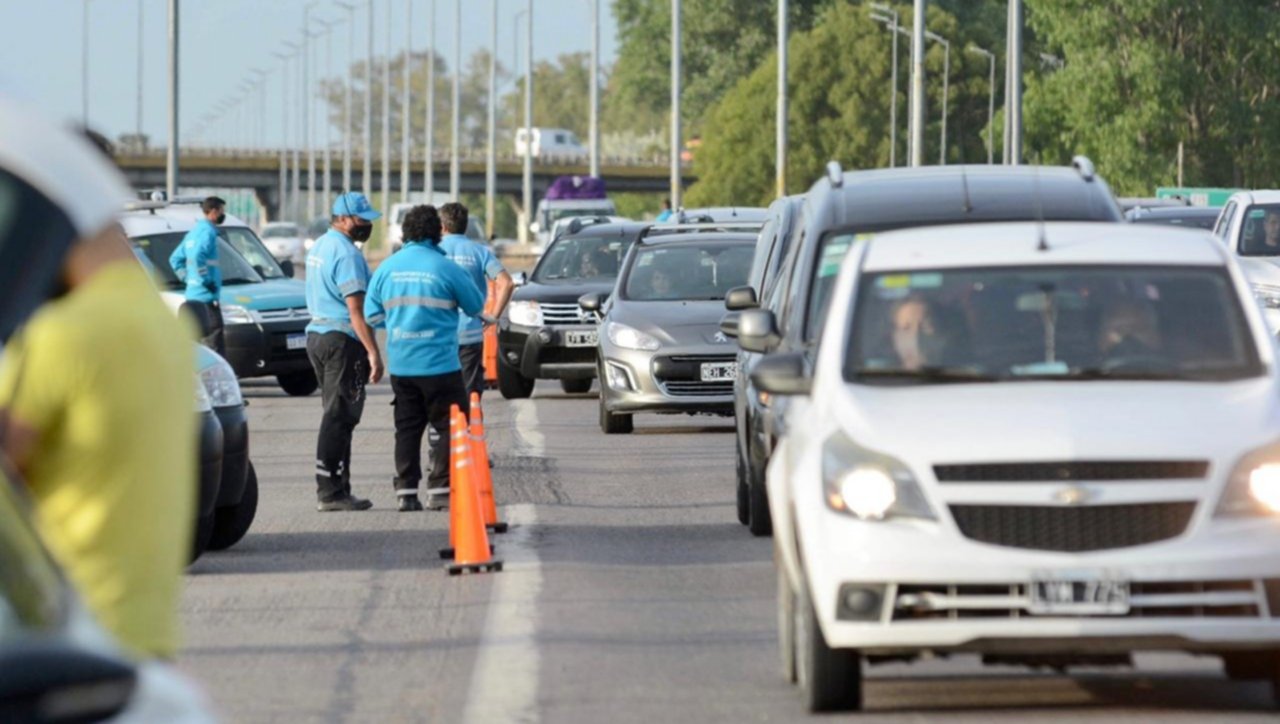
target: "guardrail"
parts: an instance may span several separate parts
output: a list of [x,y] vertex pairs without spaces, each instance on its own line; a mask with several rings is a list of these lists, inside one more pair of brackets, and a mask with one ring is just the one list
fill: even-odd
[[[227,147],[180,147],[180,157],[220,159],[265,163],[278,160],[282,153],[287,153],[291,160],[294,149],[231,148]],[[618,167],[669,167],[669,157],[665,155],[635,155],[629,156],[605,155],[600,158],[601,166]],[[145,150],[117,148],[115,156],[120,163],[165,162],[166,148],[149,148]],[[532,159],[535,166],[586,166],[589,158],[578,155],[548,155],[536,156]],[[487,153],[480,149],[465,149],[460,154],[460,162],[468,164],[486,163]],[[502,165],[522,164],[524,157],[513,153],[498,153],[495,161]],[[433,164],[448,165],[453,159],[448,151],[433,153]],[[355,151],[352,158],[353,168],[363,169],[363,151]],[[341,165],[342,149],[330,149],[331,165]],[[423,164],[426,155],[418,150],[410,154],[410,163]],[[397,152],[390,160],[392,168],[398,168],[401,159]],[[381,153],[375,153],[371,159],[374,166],[381,167]],[[306,149],[297,149],[304,166],[307,153]],[[315,153],[318,166],[323,150],[319,148]],[[688,169],[690,162],[682,161],[681,166]]]

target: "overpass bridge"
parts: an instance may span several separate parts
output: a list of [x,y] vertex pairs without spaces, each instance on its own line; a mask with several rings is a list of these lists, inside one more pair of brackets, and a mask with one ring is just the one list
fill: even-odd
[[[183,149],[180,155],[179,184],[185,187],[252,189],[271,219],[278,216],[282,199],[281,178],[282,152],[278,150]],[[667,192],[670,187],[670,172],[666,157],[602,159],[601,175],[609,192]],[[116,161],[133,187],[140,190],[165,187],[165,152],[161,149],[143,153],[117,152]],[[539,199],[556,176],[587,175],[586,163],[535,159],[533,173],[533,198]],[[522,192],[523,162],[520,157],[507,155],[498,157],[496,183],[497,194],[513,197],[518,204]],[[460,180],[462,193],[485,193],[485,159],[483,154],[469,153],[463,157]],[[434,190],[447,192],[449,183],[449,156],[437,154],[433,166]],[[424,191],[425,157],[420,153],[410,158],[410,191]],[[342,184],[341,152],[331,155],[330,188],[339,191]],[[389,191],[400,192],[400,163],[398,155],[392,159],[389,171]],[[372,161],[372,187],[365,192],[381,192],[381,160],[375,157]],[[353,158],[352,184],[359,189],[363,171],[363,156],[358,154]],[[299,184],[304,196],[310,186],[306,155],[302,152]],[[325,189],[321,155],[316,153],[316,191]],[[688,187],[696,178],[687,164],[682,171],[682,184]],[[292,184],[291,155],[286,163],[291,167],[288,183]]]

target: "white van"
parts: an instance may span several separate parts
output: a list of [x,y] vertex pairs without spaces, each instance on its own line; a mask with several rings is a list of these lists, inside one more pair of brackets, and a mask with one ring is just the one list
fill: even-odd
[[588,156],[588,150],[570,130],[555,128],[538,128],[526,129],[522,128],[517,130],[515,140],[515,152],[517,156],[524,156],[530,130],[532,134],[532,157],[540,159],[580,160]]

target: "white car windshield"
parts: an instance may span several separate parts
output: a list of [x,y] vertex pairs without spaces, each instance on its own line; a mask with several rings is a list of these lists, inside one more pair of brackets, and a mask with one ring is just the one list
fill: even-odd
[[963,269],[870,274],[862,277],[846,354],[845,379],[871,383],[1063,379],[1231,380],[1261,374],[1261,364],[1231,282],[1224,269],[1209,267],[1102,267]]

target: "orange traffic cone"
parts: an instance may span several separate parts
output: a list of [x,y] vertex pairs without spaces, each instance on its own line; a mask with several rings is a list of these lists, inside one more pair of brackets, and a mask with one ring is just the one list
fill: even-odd
[[502,562],[493,558],[483,515],[479,492],[474,475],[469,473],[471,453],[465,418],[455,405],[451,411],[451,419],[461,428],[460,445],[456,444],[452,448],[456,456],[454,471],[455,479],[451,481],[451,512],[456,507],[458,526],[453,535],[455,544],[453,564],[447,567],[449,575],[457,575],[464,572],[502,571]]
[[491,470],[489,463],[480,398],[478,393],[472,392],[470,402],[471,409],[470,432],[470,441],[472,466],[471,470],[474,480],[477,480],[486,527],[496,533],[505,533],[508,529],[508,524],[497,519],[496,501],[493,488]]
[[459,509],[455,499],[460,481],[470,471],[470,462],[462,460],[458,450],[465,442],[466,431],[463,417],[459,412],[455,404],[450,410],[450,428],[449,437],[451,492],[449,510],[449,547],[439,549],[439,554],[442,559],[453,559],[455,554],[457,532],[460,526]]

